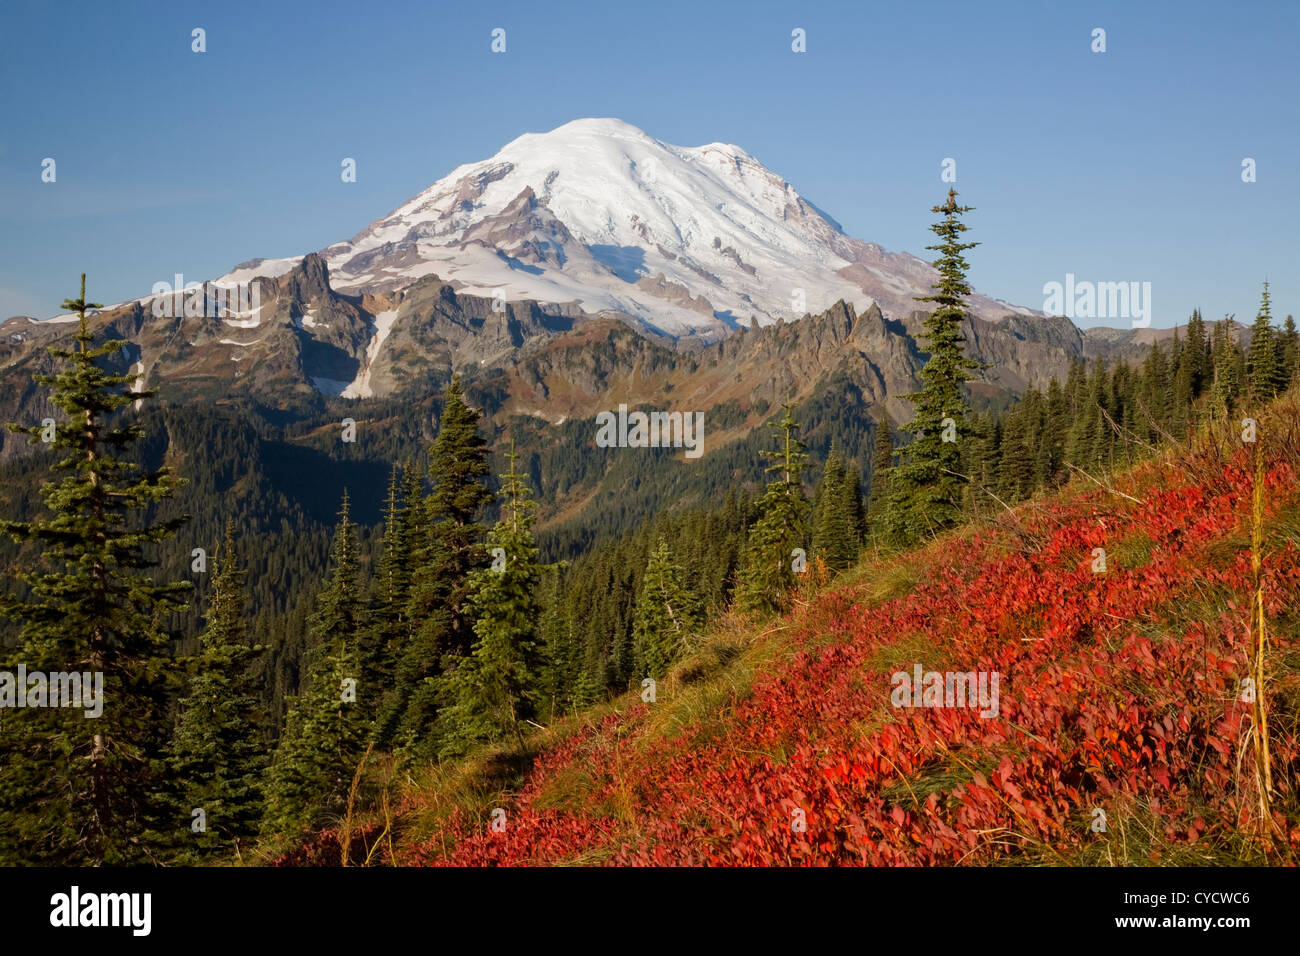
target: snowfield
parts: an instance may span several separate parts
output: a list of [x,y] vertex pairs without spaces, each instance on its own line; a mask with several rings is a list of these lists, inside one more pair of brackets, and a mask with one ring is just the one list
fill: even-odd
[[346,398],[361,398],[374,397],[370,382],[370,374],[375,360],[396,319],[398,310],[394,309],[375,314],[374,332],[367,346],[364,361],[356,378],[339,393]]
[[[874,300],[855,282],[837,273],[866,255],[879,286],[910,306],[912,294],[928,292],[928,267],[921,260],[848,237],[834,221],[739,146],[717,143],[696,147],[673,147],[618,119],[580,119],[547,133],[522,135],[486,161],[461,166],[352,240],[323,249],[334,285],[352,292],[398,288],[432,273],[463,284],[467,294],[579,304],[586,312],[624,312],[673,335],[747,322],[752,314],[763,324],[822,311],[842,297],[864,310]],[[660,276],[692,297],[708,299],[713,315],[652,294],[635,282]],[[539,208],[518,210],[518,199],[531,188]],[[1030,312],[1010,306],[1000,311]]]

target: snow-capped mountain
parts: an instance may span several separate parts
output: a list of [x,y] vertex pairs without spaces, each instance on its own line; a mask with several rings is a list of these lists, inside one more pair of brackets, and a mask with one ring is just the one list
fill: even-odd
[[[522,135],[489,160],[460,167],[351,239],[299,257],[250,260],[212,281],[151,294],[101,310],[96,323],[132,343],[134,371],[144,385],[171,382],[191,395],[256,395],[260,401],[313,403],[321,394],[364,399],[436,389],[455,372],[488,375],[526,366],[536,352],[550,350],[545,372],[520,371],[509,405],[552,420],[580,410],[577,404],[550,415],[567,383],[589,374],[593,400],[604,401],[603,384],[622,360],[593,363],[583,324],[651,329],[700,345],[727,338],[730,345],[709,361],[739,365],[725,376],[707,364],[700,399],[719,381],[743,382],[746,396],[766,380],[773,395],[792,386],[807,387],[840,365],[863,373],[862,392],[876,401],[907,393],[922,361],[913,316],[937,275],[926,262],[846,235],[838,224],[740,147],[718,144],[687,148],[668,145],[617,119],[585,119],[543,134]],[[973,294],[966,334],[970,354],[989,366],[980,386],[1011,395],[1064,370],[1094,344],[1069,322]],[[20,317],[0,324],[0,374],[19,382],[43,360],[44,346],[70,333],[69,315],[41,323]],[[827,315],[832,317],[785,338],[727,337],[731,329]],[[1102,353],[1123,351],[1125,342],[1098,343]]]
[[[487,297],[577,305],[584,313],[622,313],[672,336],[703,334],[711,338],[755,317],[761,325],[820,312],[841,298],[863,309],[876,301],[885,313],[900,318],[918,307],[912,296],[927,294],[935,273],[924,261],[846,236],[840,226],[742,148],[719,143],[687,148],[665,143],[618,119],[578,119],[547,133],[522,135],[489,159],[458,168],[350,240],[321,249],[334,288],[350,293],[389,292],[433,273],[462,291]],[[286,272],[298,259],[255,262],[222,279],[228,281]],[[975,295],[971,310],[987,319],[1032,312]]]
[[[874,303],[890,318],[904,320],[922,305],[915,298],[929,293],[937,274],[926,261],[845,235],[839,224],[739,146],[716,143],[691,148],[669,145],[618,119],[578,119],[547,133],[521,135],[488,160],[461,166],[351,239],[319,250],[332,290],[354,295],[394,293],[434,275],[458,291],[500,303],[530,301],[589,316],[610,315],[673,337],[723,338],[730,329],[818,314],[842,299],[863,312]],[[223,286],[282,277],[304,264],[304,256],[250,260],[210,282]],[[974,293],[967,302],[973,315],[995,323],[1010,315],[1033,317],[1042,314]],[[241,327],[256,328],[261,318],[250,316]]]

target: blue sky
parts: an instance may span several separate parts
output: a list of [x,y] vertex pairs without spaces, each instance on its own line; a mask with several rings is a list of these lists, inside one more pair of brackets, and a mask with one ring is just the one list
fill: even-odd
[[[1249,3],[607,3],[42,3],[5,0],[0,11],[0,314],[52,315],[85,270],[92,299],[114,302],[141,295],[179,271],[189,280],[215,277],[246,258],[298,255],[353,235],[461,163],[484,159],[517,136],[586,116],[616,116],[678,145],[737,142],[860,238],[927,257],[929,208],[941,200],[940,162],[955,157],[961,201],[971,204],[971,281],[981,292],[1039,309],[1049,280],[1150,281],[1156,327],[1181,323],[1198,304],[1208,317],[1253,317],[1262,279],[1270,279],[1277,314],[1300,313],[1300,195],[1297,191],[1300,3]],[[340,182],[341,158],[357,159],[358,182]],[[191,53],[190,30],[206,29],[207,53]],[[489,51],[494,27],[507,30],[507,53]],[[1091,30],[1106,29],[1107,52],[1091,53]],[[57,160],[57,182],[40,182],[44,157]],[[1257,182],[1241,182],[1242,158],[1256,159]],[[807,53],[790,51],[795,26],[807,33]]]

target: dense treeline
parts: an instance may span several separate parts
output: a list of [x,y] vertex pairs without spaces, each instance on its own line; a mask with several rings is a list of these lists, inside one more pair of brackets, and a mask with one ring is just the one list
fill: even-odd
[[547,687],[550,713],[560,713],[590,702],[648,676],[652,664],[667,664],[665,659],[646,656],[657,652],[637,638],[671,625],[678,603],[686,607],[681,646],[685,647],[703,621],[728,607],[752,509],[746,492],[728,491],[719,510],[663,514],[647,522],[641,529],[566,566],[549,571],[543,594],[542,634],[548,651]]
[[957,443],[962,452],[961,467],[970,478],[965,497],[967,512],[983,513],[1026,498],[1038,490],[1059,485],[1075,467],[1089,472],[1126,466],[1166,439],[1181,440],[1205,420],[1225,417],[1243,405],[1255,407],[1288,388],[1300,370],[1300,336],[1290,315],[1280,331],[1273,326],[1267,284],[1247,348],[1243,346],[1231,317],[1210,325],[1195,311],[1183,332],[1165,343],[1154,343],[1140,366],[1073,363],[1064,384],[1053,379],[1045,389],[1029,388],[1015,407],[1002,417],[973,417],[968,437]]

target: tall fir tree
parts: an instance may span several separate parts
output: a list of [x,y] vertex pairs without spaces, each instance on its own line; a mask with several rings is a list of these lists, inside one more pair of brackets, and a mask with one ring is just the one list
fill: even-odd
[[[1082,383],[1082,398],[1068,436],[1066,445],[1068,461],[1087,470],[1091,470],[1108,465],[1113,432],[1107,418],[1110,412],[1110,377],[1105,360],[1098,360]],[[1157,428],[1164,429],[1167,425],[1167,399],[1161,394],[1152,418]],[[1157,342],[1152,348],[1157,374],[1162,382],[1167,379],[1163,354]]]
[[633,630],[636,653],[644,675],[659,680],[663,679],[670,664],[687,649],[689,641],[701,624],[702,615],[697,598],[685,583],[683,569],[673,561],[666,539],[661,537],[651,554],[642,580],[636,608]]
[[180,702],[180,716],[173,736],[168,771],[177,797],[176,812],[177,828],[185,830],[180,858],[191,861],[210,859],[245,849],[255,838],[264,801],[262,775],[266,765],[262,710],[252,664],[262,646],[248,644],[245,623],[245,573],[239,568],[235,550],[234,520],[228,519],[212,582],[212,596],[193,675],[186,695]]
[[1036,460],[1035,472],[1043,486],[1053,487],[1062,479],[1065,468],[1065,447],[1069,421],[1068,401],[1064,389],[1054,377],[1049,383],[1045,399],[1041,433]]
[[821,480],[815,493],[813,513],[812,554],[820,558],[830,570],[839,571],[856,564],[861,549],[864,523],[857,469],[845,467],[836,449],[832,447],[828,455]]
[[[1125,462],[1131,462],[1140,454],[1141,438],[1138,424],[1140,417],[1140,402],[1138,397],[1141,385],[1140,372],[1127,362],[1121,361],[1116,365],[1111,384],[1111,417],[1114,425],[1108,424],[1112,442]],[[1184,421],[1192,422],[1191,410],[1184,412]],[[1189,408],[1196,394],[1193,390],[1189,395]]]
[[1026,498],[1032,489],[1034,474],[1034,458],[1026,433],[1025,415],[1022,404],[1007,416],[1003,424],[1000,446],[1001,452],[998,487],[998,497],[1008,504]]
[[576,706],[580,696],[576,691],[582,667],[581,647],[576,635],[573,619],[567,612],[565,597],[565,576],[567,568],[561,565],[552,568],[543,574],[543,602],[545,606],[540,623],[540,637],[544,651],[542,693],[547,703],[547,716],[552,719]]
[[[1197,370],[1198,359],[1193,342],[1189,340],[1182,350],[1176,367],[1173,373],[1172,390],[1172,404],[1170,416],[1170,431],[1174,437],[1180,439],[1185,438],[1193,422],[1192,408],[1197,386]],[[1116,376],[1120,375],[1122,370],[1127,371],[1127,365],[1121,362],[1116,369]]]
[[1250,343],[1247,352],[1247,386],[1250,396],[1256,401],[1267,401],[1276,395],[1284,386],[1284,367],[1278,352],[1275,330],[1272,325],[1269,285],[1265,281],[1260,309],[1252,326]]
[[962,511],[965,518],[974,518],[989,501],[984,491],[987,486],[987,479],[992,475],[994,463],[990,460],[991,434],[991,422],[988,415],[972,412],[966,419],[966,439],[962,445],[959,471],[966,477],[962,487]]
[[1287,388],[1295,382],[1300,366],[1300,338],[1295,321],[1292,315],[1288,314],[1285,320],[1282,332],[1278,340],[1279,352],[1281,360],[1283,389]]
[[982,516],[997,505],[996,497],[999,481],[1003,436],[1002,420],[988,416],[981,418],[977,417],[965,467],[970,480],[967,486],[967,509],[973,517]]
[[1190,368],[1192,391],[1195,395],[1201,394],[1207,386],[1211,367],[1211,358],[1205,323],[1198,307],[1192,313],[1187,327],[1184,359]]
[[270,768],[263,832],[289,838],[337,817],[342,812],[369,727],[363,702],[377,691],[362,684],[359,639],[367,609],[360,590],[356,533],[350,514],[350,502],[345,491],[332,550],[329,583],[317,599],[309,630],[313,640],[309,653],[306,687],[290,706],[286,726]]
[[864,502],[858,465],[851,461],[845,464],[843,480],[840,485],[840,509],[843,515],[843,547],[848,551],[848,566],[855,564],[860,556],[865,541],[866,531],[866,519]]
[[371,616],[361,635],[362,685],[375,692],[376,736],[382,736],[382,719],[392,708],[395,652],[400,649],[408,629],[408,611],[412,557],[411,548],[413,518],[422,503],[419,483],[410,481],[410,464],[399,470],[396,466],[392,469],[384,506],[381,550],[373,588]]
[[880,538],[887,528],[887,507],[889,499],[889,479],[893,464],[893,437],[888,415],[882,410],[877,424],[871,463],[870,482],[866,518],[868,527],[873,538]]
[[[17,646],[4,649],[7,681],[0,679],[0,740],[0,861],[68,865],[141,863],[157,858],[144,834],[170,826],[171,810],[160,802],[160,780],[170,728],[166,708],[170,687],[169,637],[158,624],[164,614],[184,609],[180,597],[189,583],[157,583],[143,572],[157,564],[147,552],[171,538],[188,517],[163,520],[150,517],[158,503],[172,497],[181,482],[165,468],[150,472],[121,456],[144,436],[142,427],[118,414],[157,393],[133,388],[131,375],[106,372],[99,362],[117,357],[127,343],[114,339],[94,347],[86,312],[102,307],[86,301],[84,273],[78,300],[65,300],[62,307],[77,313],[79,322],[73,349],[48,348],[60,365],[56,375],[36,377],[39,384],[51,387],[50,401],[66,418],[34,426],[9,425],[60,456],[50,467],[55,479],[42,486],[47,516],[31,522],[0,520],[0,530],[18,542],[35,545],[34,566],[15,575],[28,589],[27,597],[0,596],[0,613],[22,623]],[[95,680],[103,680],[97,706],[48,706],[48,688],[17,687],[11,676],[19,664],[31,673],[75,672],[91,676],[81,701],[88,705]],[[19,694],[26,695],[27,708],[12,709]]]
[[535,715],[542,691],[543,657],[538,631],[540,616],[538,593],[542,570],[532,529],[536,511],[525,476],[517,470],[518,457],[512,444],[506,473],[500,476],[501,517],[487,536],[492,563],[470,574],[468,610],[473,616],[473,632],[476,639],[470,654],[459,661],[451,679],[456,701],[447,714],[445,748],[455,753],[466,739],[482,739],[512,733],[522,748],[521,722]]
[[[1171,411],[1170,398],[1172,387],[1171,375],[1167,353],[1160,342],[1154,342],[1143,364],[1141,401],[1145,412],[1143,425],[1149,440],[1153,442],[1161,439],[1167,430]],[[1098,406],[1098,398],[1095,389],[1089,388],[1088,403],[1094,412]],[[1089,449],[1077,447],[1073,450],[1080,456],[1089,455]],[[1084,457],[1075,457],[1073,461],[1083,465]],[[1090,383],[1095,382],[1095,377],[1090,377]]]
[[974,208],[958,205],[956,191],[950,189],[946,202],[931,209],[944,217],[930,227],[941,241],[927,248],[940,254],[933,264],[940,274],[931,296],[918,297],[918,301],[935,302],[935,309],[924,321],[921,337],[929,357],[921,371],[922,391],[908,396],[914,402],[915,416],[907,428],[913,439],[903,450],[891,477],[891,533],[898,543],[910,543],[955,524],[960,518],[963,495],[960,442],[965,438],[970,410],[963,385],[980,365],[965,355],[962,323],[967,317],[965,299],[972,293],[967,280],[968,264],[963,253],[979,244],[960,240],[968,228],[959,217]]
[[430,453],[429,474],[433,490],[425,497],[421,525],[412,549],[412,570],[407,617],[412,627],[396,666],[394,694],[383,720],[381,739],[395,738],[402,749],[414,753],[424,749],[423,742],[429,741],[439,708],[454,701],[454,693],[442,677],[470,651],[473,639],[472,622],[466,612],[471,573],[487,564],[481,513],[494,502],[494,495],[485,482],[490,473],[483,437],[478,433],[480,414],[466,403],[459,378],[454,376],[445,393],[439,431]]
[[821,479],[815,490],[812,507],[812,553],[814,557],[821,557],[828,567],[834,567],[838,564],[840,487],[845,477],[843,465],[837,450],[833,443],[827,454]]
[[1211,391],[1211,404],[1215,417],[1221,418],[1231,414],[1235,408],[1242,389],[1242,364],[1240,346],[1237,341],[1233,316],[1229,315],[1215,325],[1212,338],[1213,363]]
[[374,600],[378,614],[389,621],[401,621],[408,595],[411,558],[409,550],[410,536],[407,527],[410,510],[404,496],[399,468],[394,466],[391,471],[383,512],[383,532],[381,553],[376,575]]
[[795,548],[802,548],[806,542],[807,503],[800,477],[808,464],[803,442],[796,436],[799,428],[793,417],[794,404],[782,403],[784,414],[780,422],[768,424],[781,433],[777,451],[764,450],[759,454],[773,462],[765,473],[778,475],[767,486],[757,505],[758,517],[750,528],[737,583],[736,601],[742,611],[764,614],[784,611],[789,605],[789,594],[796,581],[792,566]]

